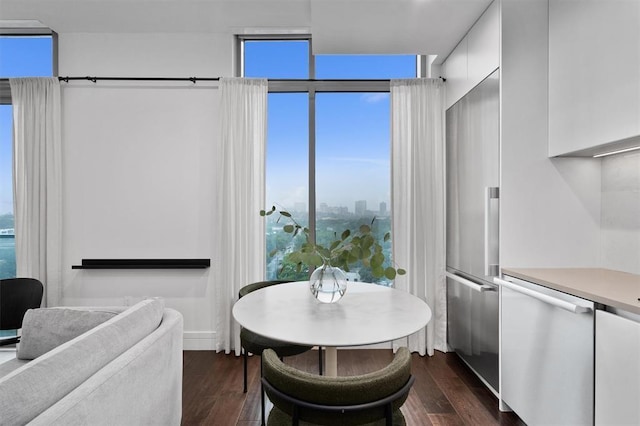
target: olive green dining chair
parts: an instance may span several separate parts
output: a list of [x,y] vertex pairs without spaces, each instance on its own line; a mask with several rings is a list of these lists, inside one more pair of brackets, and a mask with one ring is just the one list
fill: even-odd
[[[244,381],[243,382],[243,392],[247,393],[247,373],[248,353],[261,356],[264,350],[271,349],[281,358],[301,354],[312,349],[312,346],[298,345],[284,342],[274,339],[268,338],[253,332],[245,328],[241,328],[240,335],[243,358]],[[252,283],[241,288],[238,296],[241,298],[254,291],[270,286],[291,282],[284,280],[272,280]],[[264,414],[265,408],[264,393],[261,388],[261,396],[262,424],[264,424]],[[322,350],[318,347],[319,359],[319,371],[322,375]]]
[[320,376],[299,370],[282,362],[273,350],[265,350],[262,355],[263,369],[263,384],[266,394],[274,405],[268,417],[267,426],[310,425],[333,425],[337,426],[364,425],[377,425],[395,426],[406,425],[400,408],[406,399],[415,378],[411,374],[411,356],[409,350],[403,347],[399,349],[391,363],[383,369],[362,375],[335,377]]

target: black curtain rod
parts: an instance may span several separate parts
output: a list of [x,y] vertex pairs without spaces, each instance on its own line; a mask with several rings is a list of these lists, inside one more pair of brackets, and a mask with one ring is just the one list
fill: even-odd
[[74,77],[64,76],[66,77],[58,77],[59,81],[68,82],[74,80],[86,80],[91,81],[95,83],[97,80],[120,81],[190,81],[194,84],[199,81],[219,81],[219,77],[212,78],[190,77],[181,78],[163,77],[102,77],[94,76]]
[[[78,76],[73,77],[67,76],[63,77],[58,77],[59,81],[67,82],[75,80],[87,80],[95,83],[99,80],[114,81],[190,81],[194,84],[199,81],[219,81],[220,77],[207,78],[195,77],[176,78],[170,77],[109,77],[87,76],[80,77]],[[358,79],[354,80],[340,79],[328,79],[324,80],[310,79],[273,79],[270,81],[288,81],[311,82],[334,81],[351,81],[366,82],[391,81],[388,79]],[[440,77],[439,78],[446,82],[446,78]]]

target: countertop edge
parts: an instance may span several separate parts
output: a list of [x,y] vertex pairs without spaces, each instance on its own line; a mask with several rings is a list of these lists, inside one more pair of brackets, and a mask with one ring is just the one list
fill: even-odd
[[[636,314],[640,314],[640,301],[633,303],[614,297],[610,297],[605,294],[599,293],[595,293],[579,287],[556,281],[540,275],[549,275],[550,271],[561,271],[566,275],[570,275],[572,271],[576,271],[576,276],[579,272],[592,271],[595,273],[605,274],[610,273],[615,281],[615,275],[623,274],[633,277],[637,277],[640,283],[640,276],[623,272],[603,269],[599,268],[503,268],[502,273],[509,276],[531,282],[542,286],[601,304],[613,307]],[[577,276],[576,281],[581,280]],[[637,296],[640,297],[640,292]],[[632,299],[631,297],[626,299]]]

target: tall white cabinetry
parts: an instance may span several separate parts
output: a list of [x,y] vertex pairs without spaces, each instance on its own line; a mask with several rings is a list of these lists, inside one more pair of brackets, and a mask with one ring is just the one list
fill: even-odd
[[549,93],[548,89],[549,47],[549,9],[547,0],[495,0],[445,61],[442,67],[443,76],[447,78],[447,108],[467,93],[498,67],[500,81],[500,265],[524,265],[531,267],[588,267],[598,264],[600,237],[600,200],[601,172],[599,163],[590,159],[549,159]]
[[494,1],[487,9],[457,46],[444,63],[443,72],[447,79],[447,86],[446,109],[450,107],[499,67],[499,49],[500,45],[499,30],[499,1]]
[[640,316],[631,317],[631,314],[617,314],[610,312],[596,311],[596,332],[595,355],[596,362],[595,375],[595,425],[640,425]]
[[589,155],[629,146],[640,146],[640,0],[594,0],[586,1],[564,0],[549,0],[549,155]]
[[500,201],[499,264],[508,266],[523,265],[530,267],[588,267],[598,264],[600,236],[600,166],[596,160],[580,158],[549,159],[549,0],[495,0],[485,13],[444,63],[442,68],[443,76],[447,78],[448,106],[454,103],[489,74],[492,65],[498,64],[500,79]]

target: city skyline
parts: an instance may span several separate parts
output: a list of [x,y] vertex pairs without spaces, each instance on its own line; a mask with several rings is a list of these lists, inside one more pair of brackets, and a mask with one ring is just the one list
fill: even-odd
[[[315,176],[317,205],[323,202],[335,206],[347,206],[352,212],[354,198],[365,199],[369,205],[377,205],[381,202],[389,203],[391,196],[390,143],[390,98],[388,93],[319,93],[316,98]],[[299,93],[273,93],[269,95],[266,171],[266,183],[267,205],[293,206],[297,203],[308,203],[309,143],[308,95]]]
[[[268,93],[268,104],[266,162],[266,204],[292,209],[299,203],[309,204],[309,169],[315,172],[315,204],[319,207],[323,202],[341,212],[345,207],[351,213],[355,212],[354,200],[366,200],[368,206],[390,205],[391,193],[391,159],[390,96],[388,92],[341,92],[319,91],[314,94],[312,102],[307,92],[286,92]],[[376,79],[415,78],[417,73],[416,55],[314,55],[314,67],[309,66],[310,43],[306,40],[290,41],[250,41],[245,43],[244,77],[298,79]],[[310,114],[312,110],[314,119],[313,154],[310,153]],[[316,161],[310,165],[310,156]],[[315,75],[310,75],[311,70],[315,70]]]
[[[318,203],[315,210],[320,213],[346,214],[357,215],[361,213],[378,213],[382,215],[390,214],[390,210],[386,207],[388,206],[387,202],[374,203],[378,205],[378,210],[372,210],[368,207],[369,205],[366,200],[356,200],[352,209],[347,206],[341,205],[331,205],[325,202]],[[294,212],[301,213],[308,213],[307,203],[303,202],[295,202],[294,205],[278,205],[276,208],[285,210],[294,213]],[[358,205],[362,205],[362,209],[358,209]]]

